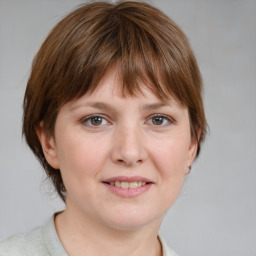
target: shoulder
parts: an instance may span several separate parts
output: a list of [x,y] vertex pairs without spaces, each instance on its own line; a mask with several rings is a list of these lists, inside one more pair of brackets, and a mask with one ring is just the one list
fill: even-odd
[[163,256],[180,256],[177,254],[169,247],[168,246],[165,241],[163,237],[159,235],[158,236],[158,237],[160,241],[162,246]]
[[20,235],[13,235],[7,239],[3,240],[0,241],[0,256],[15,255],[20,255],[24,254],[25,256],[26,252],[24,246],[24,237],[23,237]]
[[37,228],[27,234],[23,235],[13,235],[8,238],[4,240],[0,241],[0,256],[25,256],[23,255],[30,256],[44,256],[49,255],[45,249],[44,240],[42,234],[42,228]]
[[63,247],[55,229],[54,218],[54,214],[49,221],[43,226],[39,227],[24,235],[14,235],[5,240],[0,241],[0,256],[48,256],[52,255],[61,256],[68,256]]

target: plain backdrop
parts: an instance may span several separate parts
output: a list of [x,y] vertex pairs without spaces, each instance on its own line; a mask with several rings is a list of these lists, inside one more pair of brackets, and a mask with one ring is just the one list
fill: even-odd
[[[203,147],[201,155],[193,167],[192,172],[187,179],[180,197],[167,214],[161,228],[161,232],[169,245],[182,256],[242,256],[256,256],[256,81],[256,0],[153,0],[149,1],[161,9],[183,28],[189,39],[199,63],[204,80],[205,88],[204,94],[206,114],[210,128],[210,132]],[[45,177],[41,168],[21,137],[22,100],[33,57],[53,25],[69,12],[84,2],[80,0],[0,0],[0,152],[0,238],[7,237],[13,233],[26,232],[32,228],[43,224],[54,212],[63,209],[63,205],[53,192],[49,183],[44,181]]]

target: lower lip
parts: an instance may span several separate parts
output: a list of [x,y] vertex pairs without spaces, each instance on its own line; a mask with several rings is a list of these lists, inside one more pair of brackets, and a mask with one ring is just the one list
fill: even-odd
[[146,192],[150,189],[153,184],[151,183],[149,183],[140,187],[134,188],[123,188],[111,185],[107,183],[103,183],[110,191],[117,195],[121,197],[127,198],[131,198],[136,197]]

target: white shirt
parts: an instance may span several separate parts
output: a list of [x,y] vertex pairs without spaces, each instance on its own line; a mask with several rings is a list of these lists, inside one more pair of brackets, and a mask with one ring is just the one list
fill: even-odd
[[[68,256],[62,245],[60,240],[57,234],[54,222],[54,215],[47,223],[45,226],[40,227],[33,230],[27,234],[23,235],[14,235],[5,240],[0,241],[0,256]],[[162,245],[163,252],[163,256],[179,256],[167,246],[163,238],[159,235],[159,239]]]

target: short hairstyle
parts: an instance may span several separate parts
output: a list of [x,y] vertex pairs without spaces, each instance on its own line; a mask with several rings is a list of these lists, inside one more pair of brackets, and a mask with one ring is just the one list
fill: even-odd
[[[50,134],[54,134],[55,121],[59,110],[64,104],[87,93],[94,90],[105,73],[112,64],[117,63],[118,68],[122,83],[123,95],[136,95],[141,92],[138,81],[143,81],[160,98],[164,100],[172,96],[188,108],[192,138],[196,139],[198,144],[197,157],[199,153],[201,144],[204,139],[207,126],[204,111],[202,96],[202,81],[197,62],[186,37],[180,28],[161,11],[147,3],[134,1],[124,1],[116,3],[102,2],[86,3],[72,12],[63,19],[54,27],[45,40],[34,59],[24,98],[23,133],[29,146],[44,168],[47,175],[53,183],[60,197],[65,201],[65,190],[60,171],[53,168],[47,163],[39,140],[36,133],[36,128],[42,120],[44,127]],[[196,137],[198,128],[201,132],[200,137]]]

